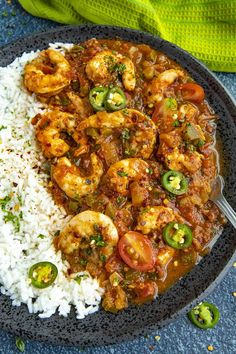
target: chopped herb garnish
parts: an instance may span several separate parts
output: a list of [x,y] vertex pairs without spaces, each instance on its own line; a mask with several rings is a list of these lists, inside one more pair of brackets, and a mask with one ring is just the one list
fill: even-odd
[[5,11],[3,12],[2,13],[2,17],[7,17],[8,15],[9,14]]
[[25,344],[23,340],[19,337],[16,337],[15,343],[18,350],[23,353],[25,350]]
[[112,72],[116,72],[121,75],[125,71],[126,67],[126,65],[124,64],[120,64],[116,63],[111,69]]
[[128,199],[124,196],[118,196],[116,199],[117,204],[120,205],[126,202],[127,200]]
[[4,219],[3,217],[5,223],[10,222],[12,223],[14,227],[16,232],[19,232],[20,230],[20,226],[19,217],[15,215],[11,212],[9,211],[5,211],[6,214],[4,215]]
[[60,232],[60,230],[57,230],[54,234],[55,237],[59,236]]
[[136,150],[132,149],[125,149],[124,154],[127,156],[134,156],[136,154]]
[[129,113],[128,109],[126,108],[121,111],[126,115],[130,114]]
[[177,127],[180,125],[180,122],[177,118],[172,124],[172,126]]
[[22,196],[18,194],[17,193],[17,198],[19,202],[20,206],[22,206]]
[[166,107],[172,110],[178,109],[177,108],[177,103],[175,99],[173,98],[167,98],[165,102],[166,103]]
[[[90,239],[91,239],[91,243],[95,243],[97,245],[95,246],[102,247],[106,246],[106,242],[103,239],[102,235],[93,235],[95,236],[91,236]],[[96,242],[93,242],[94,241]]]
[[153,174],[153,169],[151,168],[147,168],[147,170],[146,170],[148,174]]
[[200,138],[196,145],[198,147],[202,147],[205,143],[205,141],[201,139]]
[[2,125],[0,127],[0,131],[4,129],[7,129],[7,127]]
[[42,234],[39,234],[37,237],[41,239],[44,239],[46,236]]
[[121,177],[127,177],[128,175],[126,172],[122,171],[117,171],[117,175]]
[[0,199],[1,210],[2,209],[4,211],[6,211],[6,206],[11,199],[11,197],[9,196],[7,196],[2,199]]
[[74,279],[80,286],[82,279],[85,279],[89,277],[87,274],[81,274],[83,275],[79,275]]
[[144,208],[141,210],[141,214],[147,213],[149,210],[149,208]]
[[107,261],[106,260],[106,256],[104,255],[100,255],[100,260],[103,262]]
[[122,140],[129,140],[130,138],[130,136],[129,129],[125,128],[122,132],[121,134]]
[[81,265],[85,266],[87,264],[87,260],[83,259],[81,259],[80,262]]

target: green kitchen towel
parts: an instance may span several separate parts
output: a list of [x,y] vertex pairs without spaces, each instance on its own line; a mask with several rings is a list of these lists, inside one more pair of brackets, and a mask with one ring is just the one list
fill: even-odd
[[236,72],[236,0],[19,0],[24,9],[33,15],[53,20],[60,23],[73,24],[93,23],[123,26],[150,32],[178,45],[188,51],[201,60],[210,68],[217,71]]

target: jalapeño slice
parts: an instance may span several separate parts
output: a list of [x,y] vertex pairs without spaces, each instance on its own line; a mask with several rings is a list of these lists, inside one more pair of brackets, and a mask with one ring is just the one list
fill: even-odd
[[106,97],[105,106],[108,111],[115,111],[120,110],[126,107],[126,97],[123,91],[118,87],[112,87],[108,92],[108,93]]
[[163,175],[161,179],[162,186],[167,190],[173,194],[177,195],[181,195],[185,193],[187,191],[188,187],[188,183],[185,177],[182,173],[178,171],[170,170]]
[[46,288],[53,284],[58,274],[58,269],[53,263],[45,261],[44,262],[40,262],[33,265],[29,270],[28,276],[29,276],[32,285],[37,288],[42,289]]
[[202,329],[206,329],[213,328],[218,322],[220,318],[220,313],[216,306],[212,304],[207,302],[203,302],[192,309],[188,314],[188,316],[192,323],[198,327]]
[[97,111],[101,111],[105,110],[105,102],[108,91],[108,88],[101,86],[97,87],[95,87],[89,91],[89,99],[90,103],[96,112]]
[[163,237],[166,243],[173,248],[178,249],[183,249],[188,247],[192,244],[192,240],[193,238],[191,229],[185,224],[180,224],[175,222],[171,222],[167,224],[163,230]]

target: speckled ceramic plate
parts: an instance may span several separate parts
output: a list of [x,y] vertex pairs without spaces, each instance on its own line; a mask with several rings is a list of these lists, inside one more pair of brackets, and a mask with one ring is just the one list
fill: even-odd
[[[149,331],[166,324],[181,314],[186,313],[189,308],[209,294],[220,281],[232,263],[236,247],[236,238],[235,231],[231,225],[227,224],[222,234],[215,243],[211,253],[207,256],[186,276],[177,283],[163,295],[159,296],[154,302],[140,307],[130,307],[116,315],[111,314],[101,310],[94,314],[88,316],[82,320],[76,320],[75,314],[72,310],[68,319],[54,314],[50,319],[41,319],[36,315],[29,314],[26,306],[13,307],[9,298],[5,296],[0,295],[0,328],[26,338],[64,345],[82,346],[110,344],[115,342],[133,339],[137,336],[145,334]],[[197,60],[183,50],[172,44],[152,35],[130,29],[106,26],[86,26],[76,27],[63,27],[21,39],[14,43],[3,47],[0,51],[0,66],[6,66],[24,52],[47,48],[49,43],[56,42],[68,42],[77,43],[93,37],[102,38],[112,38],[117,37],[139,43],[145,43],[163,52],[187,70],[190,74],[205,90],[207,99],[219,116],[218,129],[218,134],[223,146],[221,159],[223,163],[223,173],[226,181],[225,194],[232,206],[236,209],[236,110],[233,100],[212,73]]]

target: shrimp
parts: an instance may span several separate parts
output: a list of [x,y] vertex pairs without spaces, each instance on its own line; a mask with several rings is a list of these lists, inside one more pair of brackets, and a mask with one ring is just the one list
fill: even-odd
[[79,130],[85,129],[89,127],[96,128],[118,128],[131,129],[130,134],[128,131],[128,136],[125,143],[126,147],[128,144],[128,151],[132,152],[132,156],[139,157],[146,159],[150,157],[154,148],[156,140],[156,135],[157,129],[154,122],[142,113],[136,110],[132,109],[127,109],[110,113],[104,112],[98,112],[95,114],[84,120],[79,124],[78,129]]
[[146,92],[146,101],[150,108],[151,107],[155,104],[160,102],[164,97],[164,93],[165,89],[173,83],[179,77],[183,77],[184,73],[180,70],[173,69],[169,69],[159,74],[157,78],[154,78],[151,82],[147,87]]
[[91,175],[86,177],[82,177],[79,168],[75,165],[72,164],[68,158],[64,157],[59,158],[56,164],[52,168],[52,177],[58,185],[65,193],[69,197],[78,200],[82,197],[89,194],[93,193],[97,189],[100,179],[103,174],[103,165],[101,161],[94,152],[91,155],[91,163],[93,171]]
[[136,229],[141,231],[143,234],[147,234],[155,230],[159,230],[168,223],[173,221],[177,218],[174,212],[171,208],[160,206],[148,206],[140,212],[140,213],[137,220],[138,222]]
[[77,118],[75,115],[57,110],[54,110],[41,115],[41,118],[37,124],[36,129],[36,137],[41,144],[42,150],[45,156],[49,158],[63,156],[71,147],[60,137],[60,133],[64,131],[69,133],[77,143],[81,145],[86,146],[87,140],[86,136],[80,133],[77,133],[75,129],[77,124]]
[[82,212],[73,217],[60,233],[58,237],[55,240],[55,245],[57,249],[62,251],[64,254],[68,255],[80,249],[81,241],[87,241],[92,247],[96,247],[96,241],[90,238],[95,235],[99,235],[104,245],[97,248],[100,250],[100,254],[108,257],[112,254],[118,242],[118,233],[116,228],[111,219],[107,216],[101,213],[93,211],[88,210],[83,212]]
[[[37,94],[54,94],[58,93],[65,87],[69,85],[71,80],[70,75],[71,69],[70,65],[63,55],[59,52],[52,49],[47,49],[47,50],[40,52],[38,57],[30,62],[25,67],[24,80],[24,84],[28,90]],[[50,62],[52,65],[48,66]]]
[[86,68],[86,74],[90,80],[96,83],[104,84],[108,82],[112,79],[112,72],[114,72],[118,66],[118,64],[121,64],[122,73],[122,78],[123,84],[126,89],[130,91],[134,90],[136,84],[135,73],[134,65],[131,59],[120,54],[113,54],[113,52],[109,50],[105,50],[98,53],[87,63]]
[[129,183],[133,181],[137,181],[148,175],[149,166],[144,160],[136,158],[128,158],[130,159],[125,159],[118,162],[110,166],[107,172],[107,176],[113,188],[120,194],[126,196],[129,192],[128,187],[129,189]]

